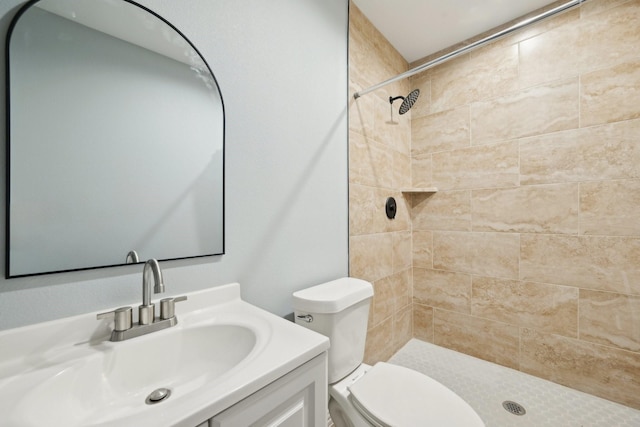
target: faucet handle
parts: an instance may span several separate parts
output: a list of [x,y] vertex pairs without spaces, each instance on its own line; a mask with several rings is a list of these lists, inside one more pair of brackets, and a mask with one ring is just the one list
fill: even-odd
[[117,331],[124,331],[130,329],[132,326],[132,307],[121,307],[111,311],[97,314],[97,319],[109,319],[113,318],[115,323],[114,330]]
[[138,306],[138,321],[139,325],[146,325],[151,324],[155,322],[155,303],[151,303],[148,305],[142,305]]
[[167,298],[160,300],[160,319],[165,320],[169,319],[175,316],[175,303],[187,300],[187,296],[181,296],[173,298]]

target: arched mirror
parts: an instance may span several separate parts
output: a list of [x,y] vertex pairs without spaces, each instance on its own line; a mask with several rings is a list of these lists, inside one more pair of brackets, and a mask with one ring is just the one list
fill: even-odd
[[224,108],[218,85],[209,67],[194,46],[172,25],[149,9],[128,0],[42,0],[28,2],[15,16],[7,36],[7,167],[7,277],[11,277],[112,266],[154,258],[161,260],[222,254],[224,250]]

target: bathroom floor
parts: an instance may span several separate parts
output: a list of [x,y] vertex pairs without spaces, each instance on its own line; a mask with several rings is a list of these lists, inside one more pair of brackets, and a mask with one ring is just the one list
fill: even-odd
[[[413,338],[391,358],[389,362],[416,370],[430,376],[448,387],[468,402],[476,411],[488,427],[640,427],[640,411],[572,389],[517,371],[428,343]],[[526,413],[521,416],[511,414],[503,408],[502,402],[507,400],[517,402],[525,408]]]

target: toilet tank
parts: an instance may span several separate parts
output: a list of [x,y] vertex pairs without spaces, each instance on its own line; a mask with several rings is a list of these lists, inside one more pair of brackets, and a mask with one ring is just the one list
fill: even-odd
[[358,367],[363,361],[370,303],[373,293],[373,287],[369,282],[359,279],[346,277],[298,291],[293,294],[293,306],[296,323],[327,336],[330,340],[330,348],[328,354],[328,380],[329,384],[339,381]]

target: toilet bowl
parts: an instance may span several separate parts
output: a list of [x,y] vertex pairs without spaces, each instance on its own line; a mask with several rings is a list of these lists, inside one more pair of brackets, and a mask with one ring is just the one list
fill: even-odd
[[445,386],[428,376],[407,368],[383,362],[370,366],[363,363],[369,307],[373,291],[371,284],[360,279],[342,278],[293,293],[294,315],[297,323],[329,337],[331,346],[328,354],[329,412],[336,427],[413,427],[420,426],[449,427],[484,427],[484,423],[473,409],[461,398]]

